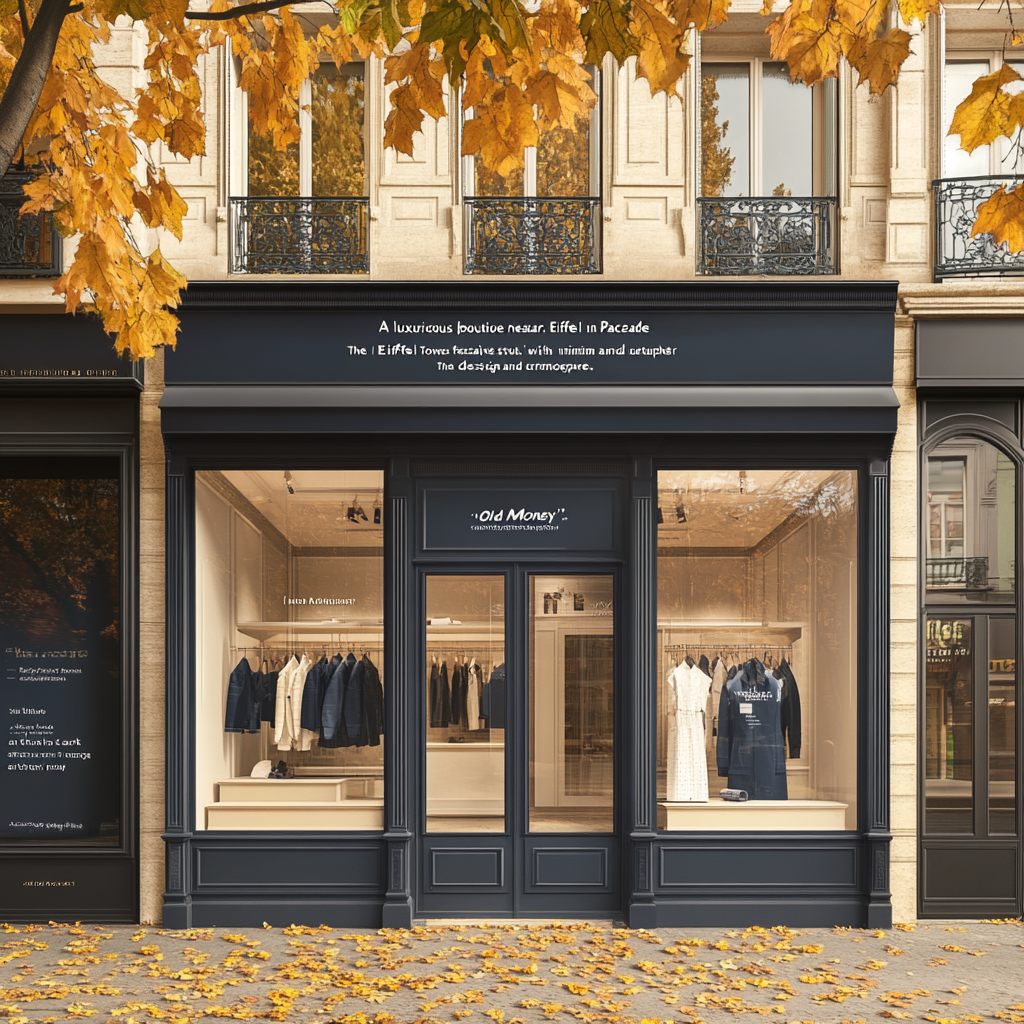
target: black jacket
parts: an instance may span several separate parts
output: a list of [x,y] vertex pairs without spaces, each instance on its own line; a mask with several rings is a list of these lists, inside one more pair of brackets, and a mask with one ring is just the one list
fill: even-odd
[[349,677],[356,664],[355,656],[350,653],[347,658],[337,664],[327,685],[321,710],[321,721],[319,743],[320,747],[331,748],[347,745],[344,718],[344,697]]
[[755,659],[751,659],[722,689],[718,718],[717,767],[719,776],[728,778],[728,788],[746,790],[751,799],[787,799],[787,780],[781,724],[781,684]]
[[484,684],[481,697],[480,712],[481,718],[485,720],[486,728],[505,729],[506,681],[506,674],[505,665],[501,664],[492,671],[488,682]]
[[801,732],[802,725],[800,695],[795,677],[788,663],[784,658],[776,674],[782,684],[781,711],[781,724],[784,740],[788,742],[790,758],[800,758],[802,737]]
[[340,655],[330,662],[324,657],[311,668],[305,678],[302,694],[302,702],[300,712],[300,722],[301,728],[319,733],[321,724],[321,710],[327,686],[335,669],[341,660]]
[[365,654],[362,660],[364,672],[362,711],[365,725],[366,745],[375,746],[380,744],[380,739],[384,732],[384,694],[379,672],[377,668]]
[[258,732],[260,722],[254,690],[254,678],[247,659],[243,657],[230,675],[227,697],[224,728],[226,732]]
[[447,728],[451,719],[451,692],[449,686],[447,664],[443,661],[439,667],[436,663],[432,664],[429,685],[429,723],[432,728]]

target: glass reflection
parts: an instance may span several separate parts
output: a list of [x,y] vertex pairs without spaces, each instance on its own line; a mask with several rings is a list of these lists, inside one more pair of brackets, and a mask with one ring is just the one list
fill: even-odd
[[530,601],[530,831],[535,832],[613,832],[614,748],[614,696],[613,576],[531,576]]
[[701,193],[705,196],[741,196],[750,194],[749,134],[750,130],[750,65],[745,62],[730,63],[702,63],[701,96]]
[[427,669],[425,682],[427,831],[454,833],[504,832],[505,825],[505,736],[507,703],[505,656],[505,581],[503,576],[462,575],[430,575],[426,581],[426,607]]
[[936,446],[927,462],[927,486],[924,512],[927,543],[926,582],[929,603],[1012,603],[1014,596],[1014,561],[1016,556],[1014,463],[993,445],[976,438],[955,438]]
[[1012,618],[991,618],[989,623],[988,700],[989,732],[989,834],[1015,835],[1017,831],[1016,810],[1016,698],[1017,694],[1016,653],[1016,620]]
[[974,805],[973,784],[973,697],[974,675],[973,620],[929,617],[926,626],[926,725],[925,832],[933,834],[972,834]]
[[763,65],[762,81],[763,131],[763,161],[762,188],[765,195],[780,196],[810,196],[814,194],[813,183],[813,90],[807,86],[792,80],[787,65],[780,62],[768,62]]

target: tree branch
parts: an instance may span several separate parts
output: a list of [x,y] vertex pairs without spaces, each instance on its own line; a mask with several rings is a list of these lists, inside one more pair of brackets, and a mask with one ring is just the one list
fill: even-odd
[[30,31],[30,25],[25,0],[18,0],[18,7],[22,30],[24,39],[27,39]]
[[6,173],[21,143],[40,98],[53,57],[59,34],[65,18],[72,10],[71,0],[42,0],[37,16],[26,37],[24,46],[0,101],[0,175]]
[[242,5],[229,10],[216,12],[186,11],[184,16],[191,20],[216,21],[224,21],[249,15],[275,10],[288,5],[296,0],[262,0],[262,2],[256,2]]

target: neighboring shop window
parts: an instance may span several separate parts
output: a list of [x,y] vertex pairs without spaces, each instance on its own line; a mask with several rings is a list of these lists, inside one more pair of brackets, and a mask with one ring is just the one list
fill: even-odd
[[852,470],[695,470],[658,473],[658,790],[660,827],[689,830],[840,830],[857,828],[857,473]]
[[382,829],[384,724],[382,473],[376,471],[236,470],[196,472],[196,828],[201,829]]
[[930,606],[925,623],[926,663],[925,683],[924,828],[925,835],[955,835],[982,838],[1017,834],[1016,801],[1017,753],[1016,713],[1018,688],[1015,600],[1016,525],[1015,465],[1007,455],[981,438],[962,437],[945,441],[930,450],[927,457],[924,511],[926,518],[926,604]]
[[928,456],[925,502],[926,524],[926,586],[928,603],[1013,602],[1014,588],[1015,517],[1014,466],[1011,460],[994,446],[978,438],[960,438],[939,444]]
[[300,89],[299,138],[282,150],[275,149],[272,134],[258,134],[250,112],[247,135],[247,194],[252,197],[357,197],[365,195],[364,98],[364,64],[356,63],[339,66],[325,61]]
[[0,784],[0,843],[23,841],[49,845],[117,846],[121,843],[123,762],[120,594],[120,485],[118,460],[97,458],[53,459],[0,459],[0,678],[3,688],[0,718],[5,755]]

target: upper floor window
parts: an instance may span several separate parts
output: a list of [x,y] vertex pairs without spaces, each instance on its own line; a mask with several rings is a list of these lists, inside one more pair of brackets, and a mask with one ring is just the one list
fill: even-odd
[[587,66],[598,100],[588,118],[577,119],[572,127],[552,126],[540,130],[536,146],[526,148],[522,165],[504,169],[488,167],[479,155],[464,156],[462,172],[465,216],[465,274],[583,274],[601,272],[600,242],[601,170],[600,147],[600,77],[597,67]]
[[733,57],[728,51],[728,36],[708,39],[707,54],[700,66],[700,152],[698,212],[698,273],[720,275],[812,275],[837,273],[835,151],[835,81],[809,87],[791,79],[787,64],[757,56]]
[[[960,136],[948,134],[957,106],[971,94],[975,80],[998,70],[1004,62],[1002,51],[986,52],[971,51],[959,53],[945,63],[942,106],[943,122],[943,177],[954,178],[995,175],[1020,172],[1020,153],[1015,149],[1012,138],[1002,137],[992,145],[982,146],[969,153],[962,149]],[[1019,73],[1024,75],[1024,61],[1005,61]],[[1005,89],[1012,94],[1015,90],[1012,85]]]
[[277,150],[272,134],[261,133],[242,93],[239,97],[243,130],[236,136],[235,145],[241,149],[233,173],[230,205],[233,272],[302,274],[368,273],[369,216],[366,178],[364,64],[323,62],[299,90],[298,139]]
[[792,81],[786,63],[755,58],[742,60],[704,61],[701,65],[701,196],[755,196],[804,197],[834,194],[831,137],[834,133],[834,82],[812,87]]
[[365,99],[364,64],[358,63],[340,66],[324,62],[303,85],[300,93],[299,140],[282,151],[275,149],[272,134],[259,134],[251,114],[247,113],[247,134],[246,184],[248,196],[355,197],[364,195],[366,190],[364,129]]

